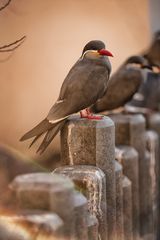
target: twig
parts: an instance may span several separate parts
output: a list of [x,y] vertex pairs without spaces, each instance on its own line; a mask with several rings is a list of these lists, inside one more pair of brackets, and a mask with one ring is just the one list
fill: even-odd
[[[0,48],[0,53],[9,52],[13,51],[19,47],[24,41],[26,37],[27,36],[23,36],[23,37],[18,40],[17,40],[14,42],[7,45],[5,45],[1,47]],[[18,43],[18,45],[14,46],[14,45]],[[12,46],[13,46],[12,48],[8,48]]]
[[0,47],[0,50],[3,49],[7,48],[16,44],[20,42],[26,38],[26,36],[23,36],[23,37],[11,43]]
[[0,11],[1,11],[5,8],[10,4],[12,0],[8,0],[6,4],[4,6],[0,7]]

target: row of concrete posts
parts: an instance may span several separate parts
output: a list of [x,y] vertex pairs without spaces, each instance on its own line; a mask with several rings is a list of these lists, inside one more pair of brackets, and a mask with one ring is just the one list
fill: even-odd
[[125,113],[126,114],[116,114],[104,117],[100,120],[92,120],[82,119],[77,116],[70,117],[61,132],[61,167],[56,168],[52,173],[31,173],[16,176],[10,185],[14,201],[15,211],[11,214],[2,214],[0,217],[0,229],[2,228],[0,235],[9,236],[8,232],[4,227],[4,222],[10,225],[20,227],[15,232],[10,239],[40,240],[44,239],[75,240],[159,240],[160,208],[159,204],[160,200],[160,179],[159,168],[160,160],[159,147],[160,125],[160,114],[153,114],[145,117],[140,114],[133,115]]

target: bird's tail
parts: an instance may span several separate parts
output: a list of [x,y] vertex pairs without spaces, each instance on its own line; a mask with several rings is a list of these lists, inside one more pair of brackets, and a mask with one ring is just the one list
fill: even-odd
[[58,132],[63,126],[66,121],[66,119],[60,121],[55,123],[51,123],[46,119],[45,119],[39,123],[39,124],[24,135],[21,137],[20,141],[23,141],[28,139],[34,137],[34,138],[29,147],[30,147],[46,132],[47,132],[42,142],[37,151],[38,152],[41,154],[44,152],[47,147],[51,142]]
[[[66,121],[66,119],[62,121],[55,124],[54,124],[53,128],[49,129],[46,134],[42,142],[37,151],[38,152],[41,154],[44,152],[53,139],[57,134],[59,131],[64,125]],[[39,137],[38,138],[33,140],[34,142],[34,140],[36,141]]]
[[36,126],[28,132],[21,137],[20,141],[23,141],[33,137],[37,136],[37,137],[41,135],[53,127],[53,123],[52,125],[47,119],[45,119],[42,121]]

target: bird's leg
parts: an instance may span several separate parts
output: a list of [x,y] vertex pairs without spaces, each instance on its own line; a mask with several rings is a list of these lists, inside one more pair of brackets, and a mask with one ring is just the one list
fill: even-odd
[[88,116],[87,110],[85,109],[84,109],[80,111],[80,114],[81,118],[87,118]]
[[88,108],[86,109],[85,109],[81,111],[80,110],[81,118],[86,118],[92,120],[101,120],[102,118],[102,116],[93,115],[93,114]]

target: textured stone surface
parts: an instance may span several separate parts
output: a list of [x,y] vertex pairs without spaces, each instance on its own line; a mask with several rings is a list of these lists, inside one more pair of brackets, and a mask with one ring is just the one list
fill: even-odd
[[116,225],[117,239],[119,240],[123,240],[124,238],[124,230],[123,213],[123,197],[122,180],[122,168],[121,164],[119,164],[116,160],[115,162],[115,168],[116,184]]
[[133,238],[133,234],[132,217],[132,187],[131,182],[128,178],[124,176],[122,183],[123,187],[123,205],[124,221],[124,240],[134,240]]
[[[158,133],[159,137],[159,142],[158,159],[158,166],[156,168],[156,172],[158,184],[158,190],[159,188],[158,195],[158,210],[159,208],[158,215],[158,227],[160,224],[160,173],[159,175],[160,169],[160,113],[154,113],[152,114],[147,116],[147,125],[149,129],[153,130]],[[157,234],[157,239],[160,239],[160,231],[158,231]]]
[[59,216],[55,214],[51,213],[43,212],[45,213],[32,210],[32,213],[27,212],[23,213],[23,212],[15,214],[1,214],[0,219],[0,239],[3,240],[35,240],[42,239],[42,237],[46,236],[50,239],[62,239],[63,233],[63,223]]
[[152,203],[152,195],[151,197],[152,192],[151,187],[150,164],[150,159],[146,150],[145,127],[145,120],[143,116],[139,114],[134,115],[126,114],[125,115],[119,114],[115,114],[117,115],[112,115],[111,117],[115,123],[116,131],[116,144],[119,145],[129,145],[133,147],[137,150],[139,157],[139,184],[140,196],[139,194],[140,202],[140,230],[141,236],[143,236],[147,234],[152,234],[153,232]]
[[126,177],[132,182],[132,197],[133,217],[133,239],[135,240],[139,240],[140,224],[139,219],[140,215],[139,202],[139,172],[138,155],[137,151],[132,147],[129,146],[119,145],[116,148],[116,160],[117,160],[122,164],[123,168],[123,172]]
[[34,173],[32,174],[27,174],[21,175],[15,178],[12,183],[11,187],[15,194],[17,200],[17,204],[22,208],[26,209],[33,209],[48,210],[52,211],[56,213],[61,217],[64,222],[65,234],[69,236],[73,235],[74,223],[74,194],[74,186],[70,179],[66,177],[56,174],[44,173]]
[[108,231],[108,235],[109,239],[115,239],[116,231],[116,220],[115,189],[115,172],[114,168],[115,148],[115,138],[114,125],[111,119],[104,116],[102,120],[92,120],[82,119],[78,117],[72,117],[65,125],[61,132],[61,141],[62,157],[62,161],[64,165],[93,165],[98,167],[105,173],[106,177],[106,182],[107,186],[106,190],[107,206],[107,215]]
[[160,135],[160,113],[153,113],[153,114],[146,116],[147,122],[147,124],[148,128],[154,130]]
[[80,239],[87,240],[88,240],[88,235],[87,220],[88,210],[87,199],[83,196],[84,195],[78,192],[75,192],[74,197],[74,209],[75,227],[75,239],[78,240],[82,240]]
[[153,231],[154,236],[157,236],[158,234],[159,229],[158,218],[158,214],[159,208],[158,210],[159,200],[159,178],[159,138],[158,134],[154,131],[148,130],[146,133],[147,148],[150,154],[150,171],[151,183],[152,197],[153,207],[152,205],[153,217],[153,225],[154,233]]
[[88,201],[88,207],[89,211],[92,215],[96,216],[99,222],[99,233],[102,240],[106,239],[107,231],[107,225],[106,221],[107,217],[106,198],[106,187],[105,174],[98,167],[85,165],[76,165],[74,166],[66,166],[57,168],[57,169],[53,172],[62,174],[67,176],[73,180],[78,190],[82,192],[87,197]]
[[99,240],[98,227],[98,221],[96,217],[90,214],[87,216],[87,220],[88,236],[88,240]]

